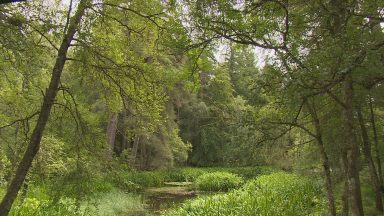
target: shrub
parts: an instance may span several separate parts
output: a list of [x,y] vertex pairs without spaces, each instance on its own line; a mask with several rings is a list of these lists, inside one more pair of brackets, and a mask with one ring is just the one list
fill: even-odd
[[319,186],[314,185],[310,179],[292,174],[282,173],[274,173],[274,174],[263,176],[246,184],[242,189],[232,191],[226,194],[220,194],[211,196],[203,197],[193,200],[188,201],[178,208],[165,212],[165,215],[172,216],[202,215],[209,216],[223,216],[227,215],[238,216],[246,215],[248,216],[271,215],[291,216],[324,215],[327,213],[322,209],[325,209],[325,201]]
[[243,183],[243,179],[239,176],[238,175],[226,172],[212,172],[214,173],[210,173],[204,174],[198,177],[195,182],[195,186],[198,190],[207,191],[230,191],[228,190],[239,188]]

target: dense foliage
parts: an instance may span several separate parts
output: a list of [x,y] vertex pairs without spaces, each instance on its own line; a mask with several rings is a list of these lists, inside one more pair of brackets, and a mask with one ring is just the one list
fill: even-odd
[[[374,215],[383,213],[383,187],[384,128],[383,61],[384,55],[383,0],[248,0],[144,0],[62,0],[48,1],[31,0],[20,2],[0,1],[0,196],[0,215],[17,214],[60,214],[65,215],[88,214],[146,214],[142,200],[136,195],[151,187],[161,187],[172,181],[187,185],[193,183],[203,190],[226,191],[246,183],[242,189],[211,197],[200,198],[187,204],[194,211],[252,214],[324,214],[317,209],[325,204],[329,215]],[[294,174],[274,174],[246,182],[263,174],[272,174],[277,168],[311,178],[322,177],[322,187]],[[255,205],[236,206],[245,200]],[[230,197],[238,201],[229,204]],[[207,205],[200,209],[191,206]]]

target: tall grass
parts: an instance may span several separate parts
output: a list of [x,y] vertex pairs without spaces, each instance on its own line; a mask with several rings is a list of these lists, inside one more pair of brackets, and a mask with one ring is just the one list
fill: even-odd
[[203,191],[217,191],[226,192],[230,190],[239,188],[242,185],[244,181],[243,181],[242,177],[238,176],[238,175],[227,172],[221,172],[217,171],[217,172],[203,174],[196,179],[195,184],[196,189]]
[[132,194],[127,194],[120,191],[111,192],[100,194],[89,202],[93,205],[86,204],[91,207],[88,207],[93,214],[91,215],[107,216],[114,215],[135,216],[146,215],[146,211],[144,202],[142,198],[138,195]]
[[325,201],[321,191],[320,187],[312,183],[311,180],[298,175],[283,173],[274,173],[274,174],[263,176],[255,180],[249,182],[241,189],[230,192],[226,194],[222,194],[200,198],[186,202],[180,207],[164,213],[167,216],[184,216],[193,215],[216,216],[224,216],[228,215],[235,216],[262,216],[267,215],[292,216],[325,215]]

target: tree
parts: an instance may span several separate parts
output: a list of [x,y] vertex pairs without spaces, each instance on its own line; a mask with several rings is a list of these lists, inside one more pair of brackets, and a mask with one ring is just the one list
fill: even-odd
[[[67,151],[77,154],[76,158],[78,162],[76,167],[80,167],[81,153],[80,147],[84,142],[96,152],[101,149],[99,139],[105,145],[105,133],[101,136],[99,131],[106,130],[105,120],[101,122],[111,111],[117,113],[121,112],[123,108],[132,110],[134,115],[141,115],[144,120],[134,127],[145,127],[148,136],[153,136],[167,117],[162,114],[167,100],[166,89],[171,88],[174,83],[174,76],[177,69],[172,61],[164,61],[169,55],[162,56],[156,49],[165,47],[156,43],[161,39],[157,37],[156,31],[162,30],[164,5],[158,1],[148,1],[145,5],[140,2],[133,3],[128,6],[120,1],[93,3],[89,1],[81,1],[72,17],[66,17],[73,14],[71,4],[68,10],[61,6],[55,9],[48,6],[34,2],[18,6],[23,7],[32,12],[24,14],[18,10],[12,10],[2,7],[1,20],[16,27],[9,30],[10,34],[20,35],[21,40],[27,45],[33,44],[43,50],[35,56],[31,55],[31,62],[35,63],[46,55],[48,56],[56,50],[58,51],[49,86],[44,95],[44,101],[40,111],[29,115],[3,127],[5,128],[19,122],[35,122],[34,116],[39,116],[34,132],[30,134],[26,133],[30,143],[15,175],[1,204],[2,215],[9,211],[35,156],[38,152],[43,133],[53,135],[62,141],[70,143],[74,148],[67,147]],[[177,129],[172,128],[168,130],[163,130],[168,139],[164,141],[178,160],[182,160],[188,149],[188,145],[180,141]],[[18,50],[18,46],[6,47],[21,58],[33,53]],[[33,80],[25,79],[22,95],[28,96],[28,85],[35,87]],[[58,14],[57,20],[48,20],[50,12]],[[66,132],[72,133],[71,126],[75,126],[76,136],[62,134]],[[43,73],[38,73],[37,80],[42,80],[41,87],[45,88],[45,79],[39,79]],[[48,122],[49,117],[60,120],[61,124],[57,124],[53,121]],[[7,122],[12,115],[7,115],[1,122]],[[25,71],[28,67],[23,68],[17,65],[16,70]],[[41,92],[32,88],[33,93],[40,96]],[[121,21],[128,17],[132,22],[128,23]],[[83,169],[76,168],[79,173]],[[20,43],[15,39],[14,44]],[[64,94],[57,94],[60,90]],[[99,157],[98,153],[92,157]],[[46,61],[49,69],[49,61]]]
[[64,35],[62,42],[58,51],[56,61],[52,71],[52,77],[48,88],[45,94],[43,103],[40,110],[38,120],[32,134],[26,151],[9,186],[7,192],[0,205],[0,215],[8,215],[9,212],[14,201],[32,164],[32,162],[39,149],[40,142],[50,114],[51,109],[58,91],[61,76],[67,57],[67,53],[74,36],[78,29],[82,18],[89,3],[87,0],[81,0],[75,14],[70,20],[67,31]]

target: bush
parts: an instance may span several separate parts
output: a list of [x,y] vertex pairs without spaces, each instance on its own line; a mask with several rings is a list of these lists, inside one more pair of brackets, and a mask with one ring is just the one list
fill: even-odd
[[204,174],[198,177],[195,182],[195,186],[198,190],[207,191],[230,191],[228,190],[239,188],[243,183],[243,179],[239,176],[238,175],[226,172],[212,172],[214,173],[210,173]]
[[263,176],[246,184],[242,189],[232,191],[226,194],[222,194],[200,198],[186,202],[179,208],[165,212],[165,215],[172,216],[202,215],[209,216],[223,216],[227,215],[238,216],[246,215],[248,216],[271,215],[291,216],[326,215],[323,209],[326,209],[325,205],[325,201],[319,186],[314,185],[310,179],[292,174],[282,173],[274,173],[274,174]]

